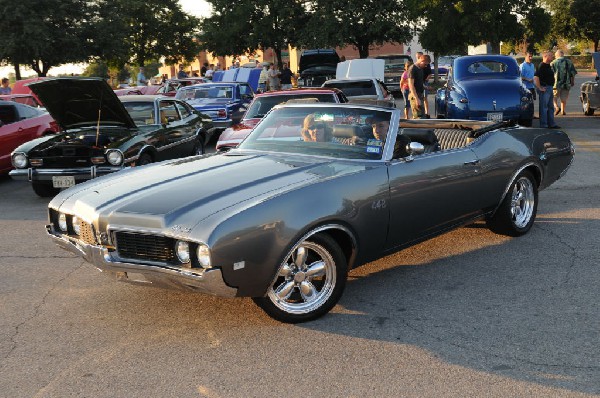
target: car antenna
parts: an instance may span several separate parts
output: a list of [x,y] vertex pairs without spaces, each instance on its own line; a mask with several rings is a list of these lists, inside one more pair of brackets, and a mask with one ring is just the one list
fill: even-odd
[[96,134],[96,141],[95,146],[98,147],[99,133],[100,122],[101,118],[102,100],[103,96],[103,92],[101,91],[100,95],[100,99],[98,112],[98,116]]

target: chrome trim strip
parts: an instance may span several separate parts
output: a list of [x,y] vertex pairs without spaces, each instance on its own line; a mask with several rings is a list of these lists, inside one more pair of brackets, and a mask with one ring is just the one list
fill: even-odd
[[[191,290],[223,297],[236,297],[237,289],[226,285],[222,276],[222,272],[219,268],[209,269],[192,269],[172,267],[161,265],[131,263],[122,261],[105,247],[87,244],[58,233],[50,223],[46,228],[48,235],[60,247],[82,257],[101,271],[111,275],[115,275],[119,281],[131,283],[149,282],[160,287],[175,288]],[[127,273],[142,274],[147,280],[141,281],[128,278]]]
[[90,166],[92,167],[64,169],[38,169],[34,168],[22,169],[15,169],[10,171],[9,175],[14,179],[32,181],[50,181],[53,176],[68,176],[83,177],[83,179],[90,179],[99,176],[116,172],[122,170],[123,166],[103,166],[99,167],[95,166]]

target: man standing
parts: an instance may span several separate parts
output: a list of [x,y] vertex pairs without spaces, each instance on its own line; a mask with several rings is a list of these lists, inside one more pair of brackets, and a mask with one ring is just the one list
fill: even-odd
[[280,73],[280,77],[281,89],[284,90],[288,90],[292,89],[292,80],[293,74],[291,70],[289,68],[287,63],[283,63],[283,65],[282,69]]
[[409,99],[411,106],[412,114],[414,119],[418,119],[425,118],[424,105],[424,69],[427,61],[426,60],[425,55],[422,54],[417,58],[417,62],[410,67],[408,74],[408,83],[410,92]]
[[424,88],[423,97],[424,111],[425,115],[429,115],[428,96],[428,81],[431,76],[433,72],[431,66],[431,60],[430,56],[423,53],[419,51],[417,54],[417,59],[422,56],[426,56],[426,64],[423,70],[423,84]]
[[187,73],[185,71],[183,65],[179,65],[179,70],[177,74],[177,78],[180,79],[187,78],[189,77]]
[[520,66],[520,70],[521,78],[524,83],[526,87],[532,94],[532,98],[534,101],[537,99],[536,95],[536,91],[534,83],[535,67],[532,62],[532,56],[531,52],[526,52],[524,62]]
[[147,84],[148,83],[144,73],[144,68],[142,67],[139,68],[139,72],[137,75],[136,82],[137,86],[146,86]]
[[537,69],[534,76],[534,83],[539,93],[539,103],[540,127],[545,128],[560,128],[555,124],[554,117],[553,88],[555,81],[553,72],[550,63],[553,59],[553,55],[551,51],[545,51],[542,56],[542,60]]
[[279,80],[280,73],[278,69],[277,71],[275,64],[271,64],[268,73],[268,79],[269,91],[275,91],[280,89],[280,78]]
[[7,78],[2,78],[1,83],[0,90],[0,94],[3,95],[7,95],[11,94],[11,88],[9,85],[9,79]]
[[[552,70],[556,77],[554,85],[555,92],[554,95],[554,106],[556,110],[555,114],[558,115],[560,111],[562,115],[566,114],[565,109],[569,94],[570,89],[574,84],[574,79],[577,72],[571,60],[565,58],[562,50],[557,50],[555,54],[556,59],[551,64]],[[560,99],[560,107],[559,109],[558,102]]]

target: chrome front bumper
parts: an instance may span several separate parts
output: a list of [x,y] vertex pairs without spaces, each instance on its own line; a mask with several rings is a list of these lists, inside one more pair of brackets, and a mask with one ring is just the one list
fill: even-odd
[[222,297],[236,297],[237,289],[227,286],[223,279],[221,270],[216,268],[205,270],[179,268],[122,261],[114,252],[109,252],[105,247],[88,244],[56,232],[53,225],[46,225],[47,232],[51,239],[59,246],[64,249],[80,256],[104,273],[114,277],[119,281],[135,284],[149,285],[164,288],[190,290]]
[[21,169],[17,169],[11,170],[9,174],[11,178],[18,180],[33,181],[52,181],[52,176],[74,176],[76,181],[83,181],[109,174],[122,170],[124,168],[120,166],[113,167],[111,166],[103,166],[99,167],[95,166],[89,167],[74,168],[62,169],[39,169],[35,168]]

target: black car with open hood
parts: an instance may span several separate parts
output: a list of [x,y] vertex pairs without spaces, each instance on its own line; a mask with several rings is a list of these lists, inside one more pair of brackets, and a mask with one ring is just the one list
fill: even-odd
[[63,133],[32,140],[16,148],[11,157],[14,168],[9,174],[12,178],[30,181],[35,192],[41,196],[53,196],[61,189],[92,178],[118,171],[127,166],[139,165],[203,153],[212,125],[210,118],[198,112],[182,101],[166,97],[138,95],[117,97],[105,80],[97,78],[56,78],[34,83],[28,86],[42,100],[50,114],[63,129]]
[[300,78],[298,82],[298,86],[313,87],[319,87],[327,80],[335,78],[337,65],[340,61],[340,57],[334,49],[312,49],[310,50],[304,50],[300,56],[299,69]]

